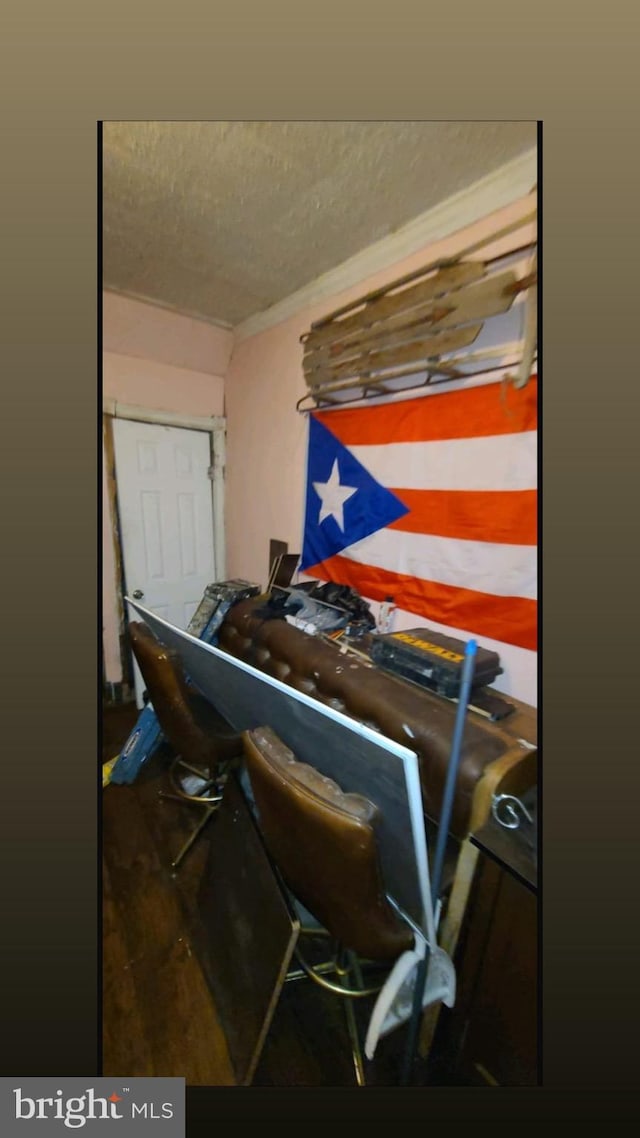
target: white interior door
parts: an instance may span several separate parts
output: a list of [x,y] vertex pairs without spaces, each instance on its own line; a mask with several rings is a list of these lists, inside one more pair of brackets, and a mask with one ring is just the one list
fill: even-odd
[[[136,597],[149,609],[181,628],[186,628],[208,584],[215,580],[214,536],[211,481],[208,472],[211,465],[210,435],[206,432],[115,418],[113,425],[116,474],[123,563],[127,595]],[[141,708],[144,683],[134,661],[136,703]],[[130,611],[128,619],[136,619],[136,612]]]

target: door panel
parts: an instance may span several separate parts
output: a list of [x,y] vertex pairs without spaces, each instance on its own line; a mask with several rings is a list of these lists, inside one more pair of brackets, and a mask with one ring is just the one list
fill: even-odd
[[[166,620],[186,628],[202,597],[205,587],[215,579],[215,563],[211,482],[207,474],[211,463],[210,434],[201,431],[116,419],[113,424],[116,474],[124,571],[127,593],[142,592],[144,604]],[[139,671],[134,663],[136,701],[141,707],[143,686]]]

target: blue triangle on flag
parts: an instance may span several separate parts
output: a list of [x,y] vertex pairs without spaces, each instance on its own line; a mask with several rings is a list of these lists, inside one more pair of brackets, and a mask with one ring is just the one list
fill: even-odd
[[300,566],[301,571],[319,563],[390,524],[410,511],[399,498],[377,481],[369,472],[323,423],[310,414],[307,475],[306,508],[303,547]]

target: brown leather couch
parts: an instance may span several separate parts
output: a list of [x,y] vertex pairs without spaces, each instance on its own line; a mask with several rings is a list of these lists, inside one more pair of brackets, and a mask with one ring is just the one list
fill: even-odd
[[[337,646],[310,635],[279,619],[263,619],[257,612],[264,604],[264,598],[251,598],[231,608],[219,632],[219,648],[334,708],[353,717],[415,751],[419,756],[424,809],[427,816],[437,823],[441,807],[456,710],[456,706],[411,683],[395,677],[350,654],[341,654]],[[494,792],[518,793],[535,783],[535,750],[518,738],[507,718],[501,726],[470,713],[465,728],[459,775],[450,830],[455,837],[463,839],[487,819]]]

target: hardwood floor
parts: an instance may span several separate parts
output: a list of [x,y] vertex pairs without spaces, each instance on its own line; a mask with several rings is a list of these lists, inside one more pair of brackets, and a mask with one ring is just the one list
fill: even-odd
[[[224,1035],[206,976],[206,935],[199,918],[197,895],[208,852],[208,831],[215,823],[215,815],[176,875],[170,869],[171,854],[176,852],[194,822],[194,809],[157,797],[166,784],[167,753],[161,753],[144,767],[132,786],[109,785],[103,792],[103,1075],[181,1075],[189,1085],[228,1086],[235,1082]],[[341,1002],[305,981],[285,985],[253,1082],[254,1086],[349,1086],[355,1083]],[[374,1085],[397,1085],[405,1036],[402,1028],[381,1041],[374,1062],[368,1065],[367,1078]],[[117,753],[138,716],[133,706],[106,709],[103,718],[103,762]],[[367,1000],[356,1002],[361,1027],[365,1027],[372,1004]]]
[[[195,891],[206,848],[204,838],[176,878],[171,873],[169,851],[177,848],[194,816],[185,817],[185,807],[160,800],[157,793],[164,782],[163,763],[154,760],[133,786],[108,786],[103,792],[103,1074],[156,1075],[183,1074],[189,1085],[231,1085],[233,1076],[224,1037],[195,948],[198,935]],[[119,713],[124,727],[127,719]]]

